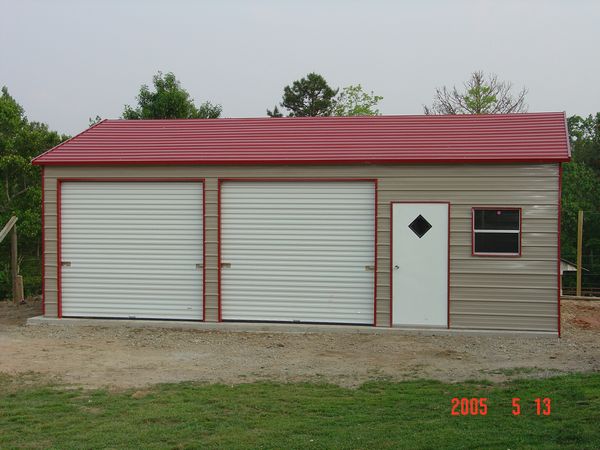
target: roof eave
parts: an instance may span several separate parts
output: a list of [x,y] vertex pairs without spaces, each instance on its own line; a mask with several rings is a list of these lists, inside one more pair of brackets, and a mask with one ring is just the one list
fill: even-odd
[[198,161],[194,160],[186,161],[158,161],[154,160],[140,161],[115,160],[99,161],[71,161],[65,160],[48,162],[33,160],[31,164],[43,166],[102,166],[125,165],[141,166],[146,165],[204,165],[208,166],[223,165],[334,165],[338,164],[359,165],[398,164],[483,164],[487,163],[528,164],[544,164],[568,162],[571,156],[559,158],[482,158],[468,159],[464,158],[456,159],[411,159],[407,160],[397,159],[375,160],[346,160],[342,159],[328,160],[258,160],[226,160]]
[[60,143],[48,150],[32,159],[31,162],[32,165],[45,165],[47,164],[38,162],[38,158],[39,159],[52,152],[58,149],[69,142],[81,136],[89,131],[93,129],[102,123],[107,121],[109,119],[103,119],[88,128],[66,140]]

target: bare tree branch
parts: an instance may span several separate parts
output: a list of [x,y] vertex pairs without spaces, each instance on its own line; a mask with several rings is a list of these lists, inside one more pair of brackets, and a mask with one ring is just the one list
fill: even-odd
[[514,96],[512,92],[513,86],[511,82],[499,80],[496,74],[485,75],[483,71],[474,71],[469,79],[463,85],[463,90],[459,91],[454,85],[450,91],[447,87],[436,88],[433,102],[431,106],[424,106],[424,113],[428,115],[445,114],[496,114],[526,112],[528,107],[524,101],[528,92],[525,87]]

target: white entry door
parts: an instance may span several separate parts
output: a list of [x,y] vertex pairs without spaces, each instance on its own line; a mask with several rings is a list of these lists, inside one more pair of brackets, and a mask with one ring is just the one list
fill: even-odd
[[393,325],[447,327],[448,289],[448,245],[449,205],[445,203],[394,203],[392,209],[392,318]]

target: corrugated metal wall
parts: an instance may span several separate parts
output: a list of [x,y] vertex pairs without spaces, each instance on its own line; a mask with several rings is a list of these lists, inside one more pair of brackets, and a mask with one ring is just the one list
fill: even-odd
[[62,316],[83,317],[147,318],[203,320],[202,270],[203,256],[202,217],[203,199],[202,182],[142,182],[85,181],[61,183],[61,210],[62,260],[69,263],[62,269]]
[[[478,164],[474,165],[297,166],[220,166],[52,167],[45,168],[46,180],[45,212],[46,314],[56,317],[56,247],[56,177],[200,177],[206,179],[206,321],[218,320],[217,223],[218,177],[251,177],[378,178],[378,232],[377,325],[388,326],[390,319],[389,312],[390,298],[389,281],[390,201],[451,201],[450,322],[452,328],[466,328],[557,331],[558,164]],[[523,208],[522,256],[518,258],[471,257],[471,206],[514,206]]]

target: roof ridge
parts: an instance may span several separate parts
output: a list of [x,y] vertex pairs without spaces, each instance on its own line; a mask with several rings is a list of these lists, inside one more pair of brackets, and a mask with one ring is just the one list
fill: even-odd
[[120,123],[143,123],[172,122],[208,122],[245,120],[252,121],[309,121],[330,120],[334,121],[347,120],[355,121],[356,120],[374,120],[418,118],[422,120],[447,119],[459,119],[467,118],[472,119],[507,118],[509,117],[514,118],[528,116],[552,116],[563,115],[565,111],[542,111],[540,112],[508,113],[496,114],[458,114],[436,115],[412,114],[401,114],[379,115],[371,116],[367,115],[359,116],[313,116],[291,117],[234,117],[206,118],[181,118],[159,119],[125,119],[121,118],[105,119],[101,122]]

